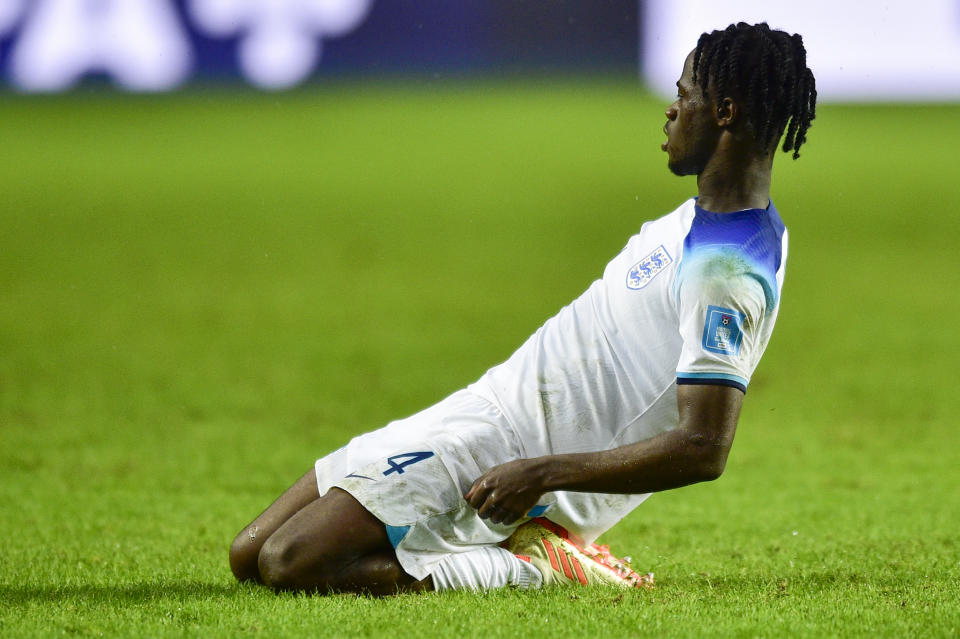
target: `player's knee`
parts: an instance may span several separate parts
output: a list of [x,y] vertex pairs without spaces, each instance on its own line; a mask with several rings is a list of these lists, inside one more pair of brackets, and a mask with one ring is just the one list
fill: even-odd
[[[308,552],[294,540],[275,535],[267,540],[258,556],[258,572],[264,584],[276,590],[302,590],[308,584],[322,592],[328,588],[323,577],[324,570],[316,557],[308,557]],[[312,574],[304,574],[307,570]]]
[[258,556],[261,544],[255,543],[251,538],[246,528],[234,539],[229,551],[229,561],[232,572],[238,581],[259,580],[258,561]]
[[258,570],[264,583],[271,587],[279,589],[288,589],[290,584],[292,573],[290,560],[292,552],[289,546],[268,539],[262,548],[258,556]]

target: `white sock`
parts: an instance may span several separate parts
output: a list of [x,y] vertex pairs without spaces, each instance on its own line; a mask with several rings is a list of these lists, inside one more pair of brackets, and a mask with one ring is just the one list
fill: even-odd
[[460,589],[482,590],[510,586],[516,586],[522,588],[539,588],[542,584],[542,577],[539,571],[531,564],[520,559],[505,549],[497,546],[484,546],[467,552],[450,554],[438,563],[431,574],[436,591]]

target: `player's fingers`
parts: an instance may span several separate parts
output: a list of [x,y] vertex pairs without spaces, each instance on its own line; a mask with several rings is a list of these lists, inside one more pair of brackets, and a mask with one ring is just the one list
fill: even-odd
[[476,480],[464,496],[464,499],[473,507],[477,509],[482,505],[486,498],[486,494],[481,485],[482,477]]
[[495,506],[491,511],[490,518],[491,522],[496,523],[509,523],[514,517],[512,513],[499,506]]
[[488,501],[491,499],[493,488],[487,485],[486,474],[477,479],[473,484],[465,496],[465,500],[473,507],[478,510]]
[[467,500],[467,501],[472,507],[479,511],[487,509],[493,505],[490,499],[489,491],[483,488],[475,489]]
[[514,499],[509,506],[504,508],[507,514],[503,521],[506,524],[511,524],[521,519],[532,507],[527,507],[525,500]]
[[[482,501],[479,505],[475,506],[477,512],[481,519],[488,519],[492,517],[496,509],[494,501],[488,497]],[[476,495],[474,501],[477,501]]]
[[488,497],[477,511],[479,515],[482,519],[489,519],[494,523],[501,523],[513,516],[512,512],[497,502],[502,501],[496,496],[495,491],[490,493]]

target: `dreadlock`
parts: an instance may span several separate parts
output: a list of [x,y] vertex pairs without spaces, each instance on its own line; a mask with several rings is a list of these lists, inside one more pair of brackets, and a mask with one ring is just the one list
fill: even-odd
[[718,101],[725,97],[733,97],[744,106],[747,123],[755,139],[767,149],[786,131],[782,148],[784,152],[793,151],[793,159],[799,158],[799,148],[806,140],[806,134],[815,115],[817,93],[813,74],[806,65],[806,53],[801,36],[770,29],[766,22],[754,25],[741,22],[724,29],[702,34],[696,48],[693,61],[693,79],[707,97],[708,83],[713,82]]

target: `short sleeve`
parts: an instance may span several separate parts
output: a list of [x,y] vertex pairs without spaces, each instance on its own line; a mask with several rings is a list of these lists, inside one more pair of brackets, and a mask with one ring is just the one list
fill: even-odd
[[695,206],[695,214],[683,245],[683,253],[675,282],[675,290],[680,332],[683,343],[677,369],[677,384],[710,384],[736,387],[744,392],[770,338],[777,316],[787,241],[786,230],[771,202],[766,209],[750,209],[733,213],[713,213]]
[[768,318],[765,287],[733,248],[722,248],[701,254],[684,265],[678,280],[677,295],[680,328],[683,344],[677,370],[677,384],[708,384],[733,386],[745,392],[752,374],[766,345],[764,323]]

